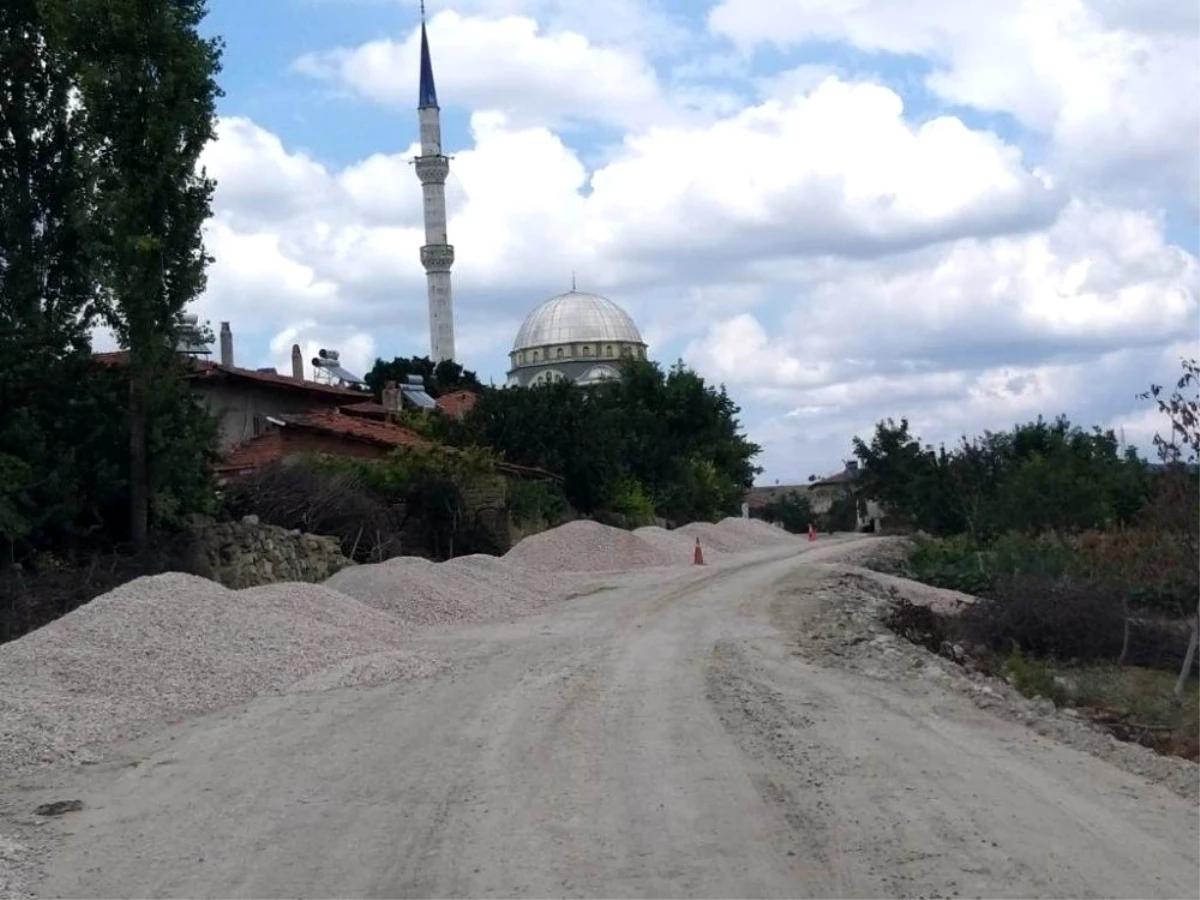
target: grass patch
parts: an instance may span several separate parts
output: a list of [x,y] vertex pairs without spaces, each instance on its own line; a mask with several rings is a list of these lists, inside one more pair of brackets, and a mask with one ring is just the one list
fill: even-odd
[[1017,689],[1028,696],[1048,698],[1060,706],[1076,707],[1120,739],[1145,745],[1162,753],[1194,760],[1200,759],[1200,681],[1194,677],[1186,684],[1181,704],[1172,702],[1172,690],[1177,676],[1166,670],[1132,666],[1065,664],[1029,657],[1015,650],[1002,660],[1000,668]]

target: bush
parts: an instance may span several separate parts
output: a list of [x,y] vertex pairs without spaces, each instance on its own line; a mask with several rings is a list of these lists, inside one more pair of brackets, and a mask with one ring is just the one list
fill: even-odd
[[655,505],[642,485],[634,479],[625,478],[617,483],[614,493],[607,506],[606,512],[613,514],[618,520],[625,524],[621,527],[634,528],[652,524],[655,519]]
[[507,507],[514,524],[519,527],[554,527],[570,518],[570,507],[561,488],[552,482],[534,480],[514,479],[509,482],[507,490]]
[[359,562],[380,561],[402,553],[400,534],[406,510],[385,502],[361,474],[352,468],[316,464],[311,461],[307,464],[273,464],[235,479],[223,491],[224,515],[236,519],[253,513],[264,523],[338,538],[344,555]]
[[1010,575],[996,581],[989,593],[963,615],[966,632],[971,642],[1004,652],[1017,648],[1024,652],[1066,660],[1115,660],[1121,652],[1125,619],[1120,599],[1112,592],[1036,575]]

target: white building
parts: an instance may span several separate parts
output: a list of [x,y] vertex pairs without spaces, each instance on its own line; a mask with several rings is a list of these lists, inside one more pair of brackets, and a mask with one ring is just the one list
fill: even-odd
[[508,386],[529,386],[555,381],[571,381],[583,385],[596,384],[606,379],[619,377],[620,361],[627,359],[646,359],[647,346],[632,318],[618,305],[604,296],[573,290],[544,301],[528,315],[519,330],[510,353],[510,368],[507,379]]

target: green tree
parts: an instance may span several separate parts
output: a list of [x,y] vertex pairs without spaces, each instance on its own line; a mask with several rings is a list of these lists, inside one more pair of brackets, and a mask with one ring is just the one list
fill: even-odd
[[757,471],[752,461],[760,449],[744,437],[737,419],[738,409],[723,388],[714,388],[680,364],[667,371],[652,362],[628,361],[622,367],[622,377],[586,389],[564,381],[530,388],[488,389],[463,423],[446,424],[445,436],[455,442],[480,444],[495,449],[510,461],[540,467],[564,476],[564,490],[573,508],[593,514],[631,497],[627,485],[636,483],[662,517],[680,520],[708,519],[733,514]]
[[797,491],[789,491],[781,497],[774,498],[763,507],[760,517],[769,522],[778,522],[786,531],[796,534],[806,534],[810,524],[816,524],[816,518],[808,498]]
[[426,392],[434,398],[453,391],[464,389],[482,393],[483,387],[475,372],[466,369],[460,364],[452,360],[444,360],[436,364],[428,357],[408,357],[397,357],[389,362],[377,358],[371,370],[364,376],[364,380],[375,394],[379,394],[389,380],[399,385],[406,383],[408,375],[418,375],[423,378]]
[[77,92],[87,164],[94,176],[91,217],[94,228],[97,279],[103,290],[105,318],[129,353],[129,534],[138,548],[146,546],[155,483],[165,475],[163,455],[155,456],[155,421],[187,401],[176,346],[183,309],[204,290],[206,263],[201,229],[210,212],[213,183],[198,166],[199,154],[214,136],[215,104],[220,92],[216,82],[221,49],[219,40],[200,37],[197,29],[206,12],[205,0],[45,0],[57,39],[69,56],[73,85]]
[[80,511],[77,492],[69,489],[80,466],[77,408],[71,402],[72,389],[78,385],[88,363],[88,332],[95,298],[88,245],[89,181],[80,159],[80,118],[70,110],[70,72],[63,52],[53,43],[38,0],[9,0],[0,6],[0,410],[0,536],[8,542],[8,559],[16,557],[16,542],[37,536],[48,523],[72,518]]

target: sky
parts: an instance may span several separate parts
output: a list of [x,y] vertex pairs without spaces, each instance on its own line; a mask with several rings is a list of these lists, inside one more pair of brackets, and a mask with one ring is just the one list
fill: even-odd
[[[915,433],[934,445],[1046,415],[1114,428],[1142,449],[1162,423],[1137,393],[1177,376],[1180,356],[1196,356],[1200,326],[1200,5],[1188,0],[530,0],[428,0],[428,28],[451,175],[447,185],[459,362],[502,385],[513,338],[526,312],[572,285],[608,296],[631,313],[660,363],[681,360],[736,399],[747,434],[762,447],[760,484],[801,482],[836,470],[880,419],[907,417]],[[218,184],[205,242],[215,261],[194,312],[212,323],[231,321],[238,365],[289,368],[290,346],[337,348],[346,367],[366,372],[376,358],[429,354],[420,187],[415,175],[419,16],[416,0],[212,0],[204,30],[225,40],[218,132],[202,163]]]

